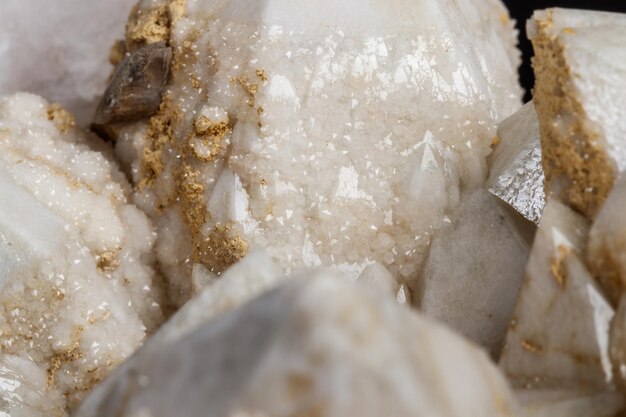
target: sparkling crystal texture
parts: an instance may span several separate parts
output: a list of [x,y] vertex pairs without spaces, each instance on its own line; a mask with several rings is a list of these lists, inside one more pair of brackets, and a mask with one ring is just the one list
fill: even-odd
[[99,382],[137,348],[144,338],[147,330],[154,330],[162,321],[159,286],[152,268],[154,232],[145,215],[129,203],[130,186],[111,159],[112,155],[98,139],[77,129],[72,116],[65,110],[34,95],[19,94],[0,99],[0,289],[0,415],[60,416],[77,404],[87,390]]
[[[242,0],[222,2],[203,1],[142,1],[139,15],[130,18],[126,42],[131,46],[165,38],[173,48],[172,80],[160,112],[147,122],[129,127],[118,133],[117,153],[138,187],[137,200],[159,227],[158,254],[172,285],[171,292],[182,303],[189,297],[191,265],[200,262],[217,274],[255,248],[264,247],[284,271],[305,267],[330,266],[356,277],[374,261],[384,267],[399,281],[415,280],[434,232],[445,224],[446,215],[457,207],[462,190],[484,185],[487,158],[497,122],[520,107],[520,92],[515,73],[518,61],[511,21],[499,1],[409,1],[391,2],[270,0],[253,4]],[[166,13],[172,30],[164,30],[161,38],[152,39],[147,26]]]
[[545,204],[544,177],[541,156],[541,146],[538,121],[533,102],[522,107],[519,111],[498,125],[498,143],[493,154],[489,156],[490,166],[490,175],[487,182],[489,191],[510,205],[530,221],[539,224]]

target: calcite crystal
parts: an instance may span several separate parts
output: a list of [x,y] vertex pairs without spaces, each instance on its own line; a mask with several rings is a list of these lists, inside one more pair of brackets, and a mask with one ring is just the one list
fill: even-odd
[[544,189],[545,177],[543,172],[541,146],[538,120],[534,105],[531,101],[517,112],[498,125],[498,139],[494,152],[489,156],[490,174],[486,184],[490,192],[507,203],[529,220],[535,223],[539,223],[545,204],[545,193]]
[[142,1],[128,24],[126,44],[131,52],[144,45],[165,40],[173,49],[172,79],[159,112],[148,121],[118,129],[117,153],[137,187],[136,201],[153,218],[159,230],[158,257],[170,281],[172,298],[182,303],[189,298],[192,265],[199,262],[217,274],[255,248],[264,246],[284,271],[303,267],[332,266],[355,277],[367,266],[375,262],[384,267],[400,282],[414,280],[424,261],[431,238],[458,205],[462,190],[483,186],[486,175],[486,157],[495,136],[495,124],[520,107],[520,89],[515,77],[518,60],[512,23],[500,1],[415,1],[389,2],[275,0],[263,1]]
[[208,322],[154,349],[151,342],[90,395],[77,412],[76,417],[95,417],[166,416],[193,417],[201,415],[222,416],[348,416],[447,417],[471,415],[501,417],[519,415],[516,403],[505,381],[483,352],[437,325],[396,304],[391,297],[382,297],[328,274],[315,274],[274,289],[240,308]]
[[586,219],[565,206],[553,200],[546,207],[528,263],[527,274],[511,323],[500,365],[513,385],[520,388],[535,388],[557,390],[608,390],[612,382],[612,369],[609,357],[609,328],[614,312],[587,270],[583,260],[589,225]]
[[112,68],[108,62],[111,45],[124,32],[124,23],[135,0],[116,0],[96,1],[74,0],[2,0],[0,7],[0,95],[11,94],[20,91],[35,93],[62,104],[76,116],[79,125],[90,123],[99,98],[105,87]]
[[626,169],[626,50],[626,16],[622,14],[559,9],[550,9],[535,13],[528,25],[528,32],[534,46],[536,56],[533,61],[537,80],[534,92],[534,100],[540,119],[543,153],[543,164],[548,183],[551,189],[577,210],[592,218],[598,213],[618,176]]
[[535,227],[487,191],[480,189],[462,202],[454,216],[454,221],[440,231],[433,241],[427,262],[414,291],[414,302],[424,313],[441,321],[470,339],[485,347],[497,358],[502,347],[524,275]]
[[0,416],[61,416],[75,405],[89,389],[101,380],[139,346],[148,331],[153,331],[162,321],[160,288],[151,265],[155,234],[145,215],[129,203],[130,187],[99,140],[76,129],[72,115],[58,105],[52,105],[37,96],[18,94],[0,100]]

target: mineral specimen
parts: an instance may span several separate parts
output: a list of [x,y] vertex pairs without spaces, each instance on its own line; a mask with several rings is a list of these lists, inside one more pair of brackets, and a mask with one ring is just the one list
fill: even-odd
[[527,28],[535,49],[534,65],[537,81],[534,92],[534,101],[538,112],[541,129],[544,168],[549,187],[575,209],[592,218],[599,212],[618,175],[626,170],[626,53],[626,15],[620,14],[559,9],[536,12]]
[[143,0],[128,23],[126,45],[131,52],[144,45],[164,41],[173,48],[172,79],[159,112],[145,123],[134,124],[119,132],[116,152],[136,186],[136,201],[152,217],[158,229],[157,255],[170,284],[170,296],[180,305],[190,297],[192,264],[199,262],[218,275],[254,248],[263,247],[286,272],[303,267],[332,266],[356,278],[366,266],[378,262],[400,283],[415,279],[424,261],[432,237],[458,205],[462,191],[484,185],[487,158],[498,121],[520,108],[520,89],[516,80],[517,55],[512,22],[499,1],[350,2],[274,0],[252,3],[244,0],[216,1]]
[[108,62],[110,49],[115,39],[123,33],[125,20],[135,0],[111,0],[101,1],[69,0],[2,0],[0,7],[0,95],[10,94],[20,91],[27,91],[38,94],[61,104],[75,115],[79,124],[87,125],[91,120],[99,98],[105,87],[112,68]]
[[532,222],[539,223],[545,204],[545,198],[544,185],[545,179],[542,166],[539,126],[534,104],[531,102],[522,107],[519,111],[498,125],[498,141],[493,154],[489,156],[490,166],[490,174],[487,184],[489,191],[510,205]]
[[414,292],[414,302],[424,313],[441,321],[477,343],[487,348],[496,359],[502,347],[522,282],[535,228],[533,224],[506,206],[497,198],[485,190],[479,190],[462,202],[454,215],[455,220],[438,234],[433,241],[428,259]]
[[609,390],[612,380],[612,370],[608,352],[609,327],[614,312],[586,269],[583,260],[589,225],[584,218],[556,201],[550,201],[546,207],[528,263],[527,274],[510,327],[500,364],[513,385],[520,388],[535,388],[557,390]]
[[177,416],[181,417],[214,416],[328,416],[394,416],[399,417],[508,416],[519,415],[515,401],[505,381],[483,352],[437,325],[396,304],[391,297],[381,297],[328,274],[318,274],[282,286],[265,294],[242,307],[208,322],[198,323],[198,327],[153,349],[151,341],[87,398],[78,411],[75,417]]
[[[626,170],[626,16],[555,9],[536,13],[528,28],[537,52],[535,102],[520,108],[514,26],[499,0],[366,1],[362,0],[140,0],[129,16],[125,39],[114,44],[109,59],[117,66],[92,121],[96,93],[110,71],[101,48],[112,41],[126,0],[104,2],[3,0],[0,11],[0,91],[27,86],[81,111],[79,124],[64,107],[26,93],[0,98],[0,417],[307,417],[614,417],[624,412],[626,381],[626,178],[619,179]],[[35,59],[46,63],[41,79],[21,70]],[[107,144],[75,125],[93,121],[93,129],[115,141]],[[72,36],[71,21],[60,18],[85,19],[85,37]],[[500,365],[499,370],[481,348],[441,327],[447,325],[488,350]]]
[[83,133],[74,127],[73,117],[64,109],[33,95],[20,94],[0,99],[0,416],[60,416],[77,404],[86,391],[101,380],[137,348],[148,331],[153,331],[162,321],[160,288],[151,267],[154,233],[145,215],[129,203],[130,186],[111,160],[111,155],[96,138]]

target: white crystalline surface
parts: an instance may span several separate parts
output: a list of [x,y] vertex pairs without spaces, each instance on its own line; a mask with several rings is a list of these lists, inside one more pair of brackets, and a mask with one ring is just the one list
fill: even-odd
[[158,283],[153,282],[152,251],[155,234],[144,214],[128,203],[130,188],[99,140],[74,128],[70,114],[36,96],[21,94],[0,99],[0,270],[0,415],[21,416],[60,416],[79,401],[87,390],[102,379],[136,349],[145,337],[146,330],[151,331],[162,321]]
[[[143,1],[141,9],[144,20],[169,4],[172,28],[169,40],[174,49],[173,78],[162,111],[148,123],[127,128],[118,139],[117,151],[138,186],[137,201],[155,220],[159,231],[158,256],[180,302],[188,298],[191,264],[199,261],[218,274],[253,248],[266,247],[281,268],[288,270],[305,266],[333,266],[356,277],[367,266],[377,261],[402,281],[416,278],[432,236],[458,204],[462,189],[483,185],[486,173],[485,157],[489,153],[497,122],[515,111],[520,104],[512,23],[500,1],[337,1],[271,0],[262,2],[197,0],[189,1]],[[139,19],[133,33],[139,34],[145,22]]]
[[545,205],[545,195],[544,186],[545,178],[541,162],[541,148],[539,124],[533,102],[531,102],[498,125],[498,145],[489,159],[491,169],[487,184],[489,191],[509,204],[528,219],[538,224]]
[[27,91],[41,95],[52,101],[59,102],[76,115],[80,124],[90,123],[99,96],[103,91],[112,68],[108,61],[109,51],[115,39],[123,36],[124,22],[136,0],[108,0],[104,1],[66,0],[2,0],[0,18],[0,95],[22,91]]
[[557,389],[606,391],[611,387],[613,378],[609,353],[609,328],[614,312],[582,261],[588,234],[589,224],[583,217],[553,199],[546,206],[529,259],[526,275],[506,340],[506,344],[500,362],[501,367],[513,385],[519,388]]
[[[383,297],[342,280],[331,273],[311,274],[270,291],[239,308],[207,322],[201,321],[192,329],[166,341],[158,335],[89,396],[76,413],[76,417],[96,417],[175,416],[179,417],[216,416],[240,417],[263,416],[282,417],[305,416],[328,417],[356,416],[367,417],[391,416],[400,417],[464,417],[469,416],[504,417],[520,415],[511,392],[504,379],[482,351],[434,323],[395,303],[392,297]],[[196,310],[212,310],[215,300],[204,298],[190,301]],[[234,274],[226,279],[237,279]]]
[[534,225],[523,218],[486,190],[478,190],[461,203],[452,223],[440,231],[433,241],[428,259],[414,293],[414,301],[425,314],[439,320],[490,351],[495,359],[499,356],[523,279],[534,232]]

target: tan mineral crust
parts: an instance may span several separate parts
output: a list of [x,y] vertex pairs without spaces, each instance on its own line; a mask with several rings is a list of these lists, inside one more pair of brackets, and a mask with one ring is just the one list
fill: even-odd
[[626,82],[626,52],[623,47],[626,40],[626,18],[622,14],[560,9],[549,9],[535,14],[528,24],[528,32],[534,46],[536,56],[533,60],[537,81],[534,91],[534,100],[540,119],[545,174],[550,187],[575,209],[591,218],[595,217],[610,192],[615,180],[626,168]]

